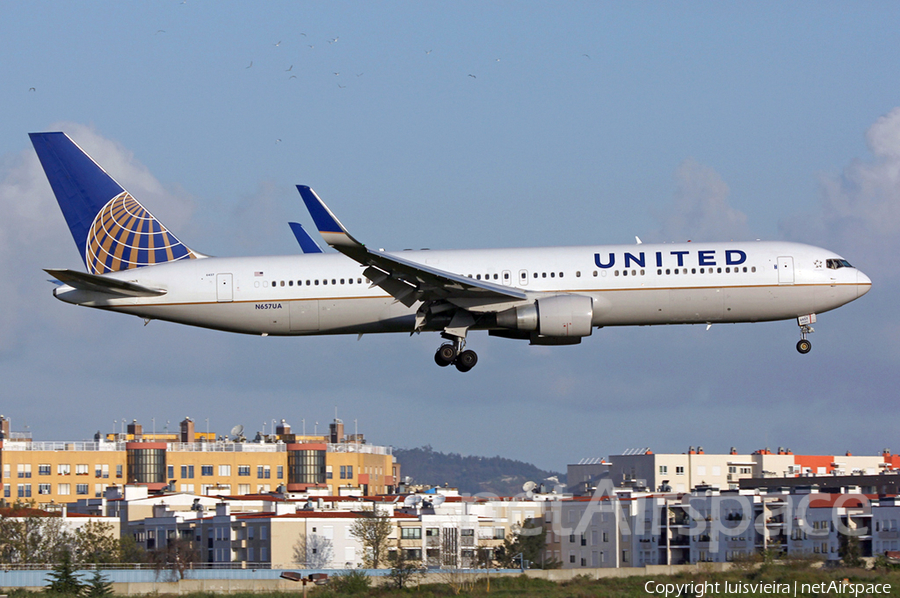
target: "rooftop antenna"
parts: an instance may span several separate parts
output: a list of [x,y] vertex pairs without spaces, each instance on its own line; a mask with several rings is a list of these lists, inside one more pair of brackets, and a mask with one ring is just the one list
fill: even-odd
[[528,497],[532,496],[533,491],[537,486],[536,482],[530,481],[526,481],[523,485],[523,490]]

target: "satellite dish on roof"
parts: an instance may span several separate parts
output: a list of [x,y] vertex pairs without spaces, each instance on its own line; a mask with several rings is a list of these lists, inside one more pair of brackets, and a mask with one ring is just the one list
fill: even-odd
[[526,493],[531,493],[537,486],[536,482],[530,481],[526,481],[523,485],[523,491]]
[[432,506],[436,507],[444,503],[446,499],[446,496],[442,495],[437,495],[432,502]]
[[234,426],[231,430],[232,440],[235,441],[241,441],[246,440],[243,435],[244,426],[240,424]]
[[422,502],[422,497],[417,495],[408,495],[404,500],[404,506],[411,507],[416,506]]

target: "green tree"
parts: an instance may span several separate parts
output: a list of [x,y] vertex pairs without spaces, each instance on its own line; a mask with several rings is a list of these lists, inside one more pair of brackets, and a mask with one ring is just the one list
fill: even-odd
[[850,567],[858,567],[862,565],[861,552],[859,544],[859,540],[857,536],[843,533],[839,534],[839,549],[838,553],[845,566]]
[[193,568],[194,563],[200,562],[199,552],[190,540],[181,538],[173,538],[168,540],[164,546],[149,552],[150,559],[157,571],[170,571],[174,580],[184,579],[187,570]]
[[112,585],[107,578],[101,575],[99,569],[97,569],[84,586],[83,595],[86,598],[103,598],[111,596],[113,595]]
[[421,561],[414,560],[409,558],[406,550],[402,548],[398,539],[396,550],[391,554],[391,569],[389,574],[389,578],[393,586],[399,589],[407,587],[424,572]]
[[63,551],[70,550],[71,538],[65,531],[63,521],[58,514],[45,512],[34,508],[33,503],[27,504],[17,502],[11,507],[0,511],[0,562],[12,564],[27,563],[49,564],[57,562],[61,557]]
[[526,519],[521,526],[514,526],[511,534],[504,539],[504,544],[495,550],[494,557],[501,567],[510,568],[521,566],[521,559],[535,565],[540,565],[546,537],[546,531],[540,519]]
[[50,581],[46,587],[47,591],[57,594],[72,596],[76,596],[81,592],[83,585],[81,581],[76,574],[77,568],[68,549],[64,549],[62,553],[59,562],[55,563],[51,572],[47,575]]
[[380,512],[374,509],[364,510],[358,513],[359,517],[350,525],[349,533],[363,545],[363,560],[367,568],[378,568],[385,563],[388,547],[389,537],[394,530],[394,524],[390,516]]
[[134,536],[130,534],[122,535],[118,540],[118,548],[119,562],[124,563],[144,563],[148,562],[148,555],[146,550],[135,540]]
[[113,533],[113,526],[108,523],[97,521],[91,521],[75,531],[73,540],[75,560],[80,563],[101,564],[119,562],[121,554],[120,543]]

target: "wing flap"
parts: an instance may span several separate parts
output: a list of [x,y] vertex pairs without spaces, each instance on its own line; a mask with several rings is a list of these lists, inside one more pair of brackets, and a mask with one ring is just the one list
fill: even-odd
[[56,279],[76,289],[93,292],[97,292],[122,297],[141,297],[160,296],[166,294],[167,290],[151,288],[134,283],[99,275],[90,274],[67,269],[45,269],[45,271]]
[[435,268],[382,251],[372,251],[353,237],[309,186],[297,185],[301,196],[322,237],[329,245],[367,268],[363,273],[375,284],[406,305],[411,306],[417,301],[463,298],[481,299],[487,302],[496,301],[523,300],[528,297],[523,290],[471,278]]

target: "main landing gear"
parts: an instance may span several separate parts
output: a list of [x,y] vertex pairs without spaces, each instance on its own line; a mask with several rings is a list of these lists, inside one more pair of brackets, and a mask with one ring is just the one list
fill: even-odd
[[465,350],[465,338],[459,337],[451,337],[452,343],[446,343],[440,346],[436,352],[434,358],[435,362],[438,366],[445,367],[453,364],[461,372],[466,372],[470,370],[477,364],[478,358],[476,353],[471,350]]
[[798,352],[802,354],[806,354],[810,352],[811,348],[811,343],[807,338],[807,334],[814,332],[811,324],[816,322],[816,314],[810,314],[808,315],[798,317],[798,325],[800,326],[801,334],[801,339],[796,346]]

